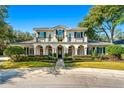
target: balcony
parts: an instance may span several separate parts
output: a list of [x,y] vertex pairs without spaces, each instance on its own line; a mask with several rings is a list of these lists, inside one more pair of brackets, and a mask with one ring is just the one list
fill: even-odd
[[50,37],[52,38],[47,37],[45,38],[36,38],[35,41],[38,42],[84,42],[84,38],[79,38],[69,37],[65,37],[62,39],[63,38],[58,38],[62,40],[59,40],[55,37]]
[[71,37],[67,37],[67,42],[84,42],[84,38],[77,38]]

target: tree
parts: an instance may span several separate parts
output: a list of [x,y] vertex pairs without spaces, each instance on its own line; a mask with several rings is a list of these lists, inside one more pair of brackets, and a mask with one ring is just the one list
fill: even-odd
[[16,46],[11,46],[7,48],[4,50],[4,55],[6,55],[10,57],[12,61],[19,61],[20,55],[24,53],[24,49],[22,47]]
[[20,30],[15,30],[14,29],[13,34],[15,37],[13,40],[16,42],[20,42],[25,41],[33,40],[33,36],[28,32],[18,31]]
[[124,33],[121,29],[117,29],[116,31],[115,29],[115,33],[114,38],[118,40],[119,40],[122,39],[120,40],[124,39]]
[[97,33],[100,32],[104,32],[106,35],[108,39],[108,41],[112,43],[113,41],[114,32],[116,29],[116,27],[124,23],[124,6],[118,5],[114,6],[116,5],[104,5],[98,6],[99,5],[95,6],[92,8],[91,8],[89,13],[84,19],[84,21],[79,23],[79,27],[86,27],[88,28],[88,32],[86,33],[91,34],[93,33],[94,35],[97,31]]
[[122,47],[118,45],[111,45],[106,48],[106,52],[107,52],[111,60],[116,60],[121,59],[121,56],[124,52],[124,47]]
[[8,44],[14,37],[12,34],[13,28],[5,22],[5,20],[8,16],[8,10],[7,12],[8,8],[8,7],[4,5],[0,5],[0,53],[1,55],[4,49]]

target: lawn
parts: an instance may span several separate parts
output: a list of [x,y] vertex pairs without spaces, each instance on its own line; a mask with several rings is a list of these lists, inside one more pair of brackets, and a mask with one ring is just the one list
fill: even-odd
[[4,62],[0,65],[0,69],[4,69],[17,68],[23,68],[36,67],[52,67],[56,64],[55,63],[45,62]]
[[66,68],[67,67],[71,67],[82,68],[94,68],[107,69],[120,70],[124,70],[124,62],[75,62],[73,63],[65,63]]

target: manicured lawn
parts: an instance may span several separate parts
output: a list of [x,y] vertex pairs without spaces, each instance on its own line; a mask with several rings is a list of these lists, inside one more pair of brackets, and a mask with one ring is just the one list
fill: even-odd
[[65,63],[65,66],[68,67],[72,67],[85,68],[94,68],[107,69],[120,70],[124,70],[124,62],[75,62],[73,63]]
[[4,69],[17,68],[23,68],[36,67],[52,67],[56,64],[55,63],[45,62],[5,62],[0,65],[0,69]]

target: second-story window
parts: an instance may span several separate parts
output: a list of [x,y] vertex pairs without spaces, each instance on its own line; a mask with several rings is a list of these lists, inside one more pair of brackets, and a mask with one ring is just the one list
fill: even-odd
[[46,38],[46,32],[39,32],[39,38]]
[[71,33],[69,33],[68,38],[69,41],[71,41]]
[[58,41],[62,41],[64,37],[64,30],[56,30],[56,36],[58,40]]
[[78,38],[82,38],[83,36],[82,37],[82,32],[75,32],[75,36],[73,37]]

